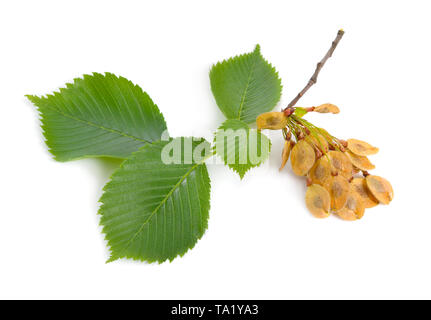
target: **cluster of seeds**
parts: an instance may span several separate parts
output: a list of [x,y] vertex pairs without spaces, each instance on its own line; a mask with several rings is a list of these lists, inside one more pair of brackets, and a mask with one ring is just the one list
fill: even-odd
[[320,218],[327,218],[331,212],[336,214],[342,219],[352,221],[362,218],[366,209],[371,208],[380,203],[389,204],[393,197],[393,190],[391,184],[384,178],[374,175],[370,175],[368,171],[376,168],[367,157],[378,152],[377,148],[363,141],[355,139],[344,140],[338,139],[331,135],[326,130],[317,127],[301,117],[308,112],[331,113],[339,113],[339,108],[332,104],[324,104],[317,107],[305,108],[288,108],[281,112],[272,112],[261,114],[257,119],[257,125],[258,129],[282,130],[285,139],[280,170],[284,168],[290,157],[293,172],[297,175],[306,177],[308,186],[305,198],[307,207],[314,216]]

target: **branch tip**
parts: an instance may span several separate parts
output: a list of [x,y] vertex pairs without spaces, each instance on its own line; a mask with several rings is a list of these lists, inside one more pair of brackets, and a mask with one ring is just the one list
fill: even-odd
[[283,111],[290,107],[293,107],[299,100],[308,90],[312,86],[317,82],[317,79],[320,72],[327,60],[331,57],[337,46],[344,34],[344,30],[343,29],[339,29],[337,33],[337,35],[335,39],[332,43],[330,48],[320,62],[318,62],[315,70],[313,74],[309,80],[307,84],[288,105]]

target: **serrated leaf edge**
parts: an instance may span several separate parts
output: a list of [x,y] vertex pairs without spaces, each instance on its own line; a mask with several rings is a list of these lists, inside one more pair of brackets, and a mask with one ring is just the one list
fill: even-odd
[[[241,54],[219,61],[211,66],[209,73],[209,77],[211,78],[212,73],[215,68],[223,66],[233,62],[237,59],[242,59],[247,56],[255,55],[256,54],[262,58],[265,63],[267,63],[270,68],[273,72],[277,78],[280,86],[280,94],[278,100],[275,104],[274,107],[278,104],[281,98],[281,94],[283,89],[282,81],[276,68],[267,60],[262,55],[260,50],[261,48],[259,44],[256,44],[255,49],[251,52]],[[228,118],[220,108],[220,111],[225,115],[226,119],[232,119],[241,120],[241,113],[242,109],[245,95],[247,90],[241,95],[241,103],[238,118]],[[250,75],[254,72],[250,72],[249,78],[250,80]]]
[[[123,256],[120,254],[114,254],[110,245],[109,244],[109,240],[103,226],[100,220],[99,224],[102,228],[102,234],[104,234],[104,240],[107,241],[111,257],[106,261],[107,264],[123,258],[138,261],[152,263],[156,262],[159,264],[161,264],[168,260],[171,262],[178,257],[182,257],[189,251],[193,249],[201,238],[205,235],[208,225],[205,226],[205,229],[201,236],[196,237],[196,241],[188,248],[183,252],[178,253],[176,256],[164,260],[150,259],[146,259],[134,256],[127,254]],[[103,195],[107,188],[109,183],[117,172],[123,168],[124,164],[127,160],[127,159],[120,164],[120,165],[111,175],[108,182],[102,189],[103,193],[98,202],[102,204],[99,209],[97,215],[103,215]],[[180,182],[175,185],[173,189],[169,193],[170,196],[175,191],[184,179],[200,165],[206,166],[205,161],[208,159],[206,158],[201,161],[197,163],[193,166],[193,170],[191,169],[183,176]],[[146,148],[150,148],[154,144],[160,143],[162,140],[158,140],[147,144],[131,154],[128,159],[132,157],[135,154],[141,151]],[[208,180],[208,191],[211,195],[211,180],[208,174],[207,176]],[[133,239],[141,231],[143,227],[146,222],[145,222],[138,232],[134,235]],[[210,212],[211,206],[211,200],[208,203],[208,212]],[[164,200],[165,201],[170,197],[166,196]],[[183,138],[193,138],[191,137],[180,137]],[[171,137],[170,140],[175,139]],[[204,137],[200,139],[205,140]],[[161,207],[158,205],[157,209]],[[208,218],[209,220],[209,213]]]
[[[37,100],[47,99],[54,96],[56,93],[61,94],[65,90],[72,86],[78,85],[80,81],[84,81],[86,78],[90,77],[103,76],[101,77],[111,76],[119,80],[123,79],[139,90],[145,96],[151,101],[155,108],[151,111],[156,113],[160,116],[164,123],[167,129],[167,126],[165,118],[157,105],[145,91],[139,86],[123,76],[118,76],[109,72],[100,73],[94,72],[90,74],[85,74],[81,77],[77,77],[72,80],[72,82],[67,83],[51,94],[41,95],[40,96],[28,94],[24,96],[32,103],[36,106],[40,119],[42,132],[49,152],[51,153],[56,161],[63,162],[88,158],[94,158],[107,157],[121,159],[126,159],[126,158],[109,155],[86,155],[69,159],[62,159],[50,146],[50,137],[47,132],[46,127],[46,121],[41,107],[37,105]],[[44,106],[55,112],[56,112],[67,118],[104,130],[138,141],[149,144],[153,143],[151,141],[145,140],[123,132],[96,124],[65,113],[55,108]]]
[[223,162],[225,166],[226,166],[235,173],[239,175],[241,180],[244,178],[245,174],[249,171],[254,168],[258,168],[261,165],[268,160],[271,150],[272,144],[271,140],[267,136],[262,133],[260,133],[260,134],[265,136],[268,140],[269,144],[268,156],[262,161],[256,165],[252,165],[248,168],[242,173],[236,170],[235,169],[232,165],[228,164],[226,164],[223,158],[217,153],[216,152],[216,146],[215,144],[217,131],[223,127],[223,126],[227,121],[234,120],[243,122],[248,127],[249,131],[252,130],[258,130],[252,128],[243,121],[238,119],[226,119],[217,129],[214,133],[213,143],[214,145],[212,149],[213,150],[213,154],[217,155]]

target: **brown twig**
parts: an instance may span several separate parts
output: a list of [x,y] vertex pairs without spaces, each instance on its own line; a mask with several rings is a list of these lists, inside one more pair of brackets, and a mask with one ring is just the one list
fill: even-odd
[[294,106],[298,101],[308,90],[312,86],[317,82],[317,79],[320,72],[327,60],[331,57],[339,42],[343,36],[345,32],[341,29],[340,29],[337,34],[337,35],[330,48],[326,54],[323,58],[317,65],[315,71],[305,87],[298,94],[288,105],[283,111]]

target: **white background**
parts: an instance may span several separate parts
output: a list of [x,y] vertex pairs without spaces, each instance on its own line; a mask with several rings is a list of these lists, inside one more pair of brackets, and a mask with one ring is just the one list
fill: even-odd
[[[0,109],[1,164],[0,185],[0,298],[125,298],[140,299],[275,298],[431,298],[431,232],[429,143],[431,54],[430,37],[431,26],[429,1],[128,1],[14,1],[0,2]],[[257,42],[262,46],[262,54],[278,69],[284,87],[282,99],[277,109],[288,102],[304,86],[341,26],[347,33],[320,75],[319,81],[300,102],[301,107],[328,102],[336,104],[343,110],[339,115],[309,115],[309,119],[341,138],[359,138],[380,147],[380,153],[372,158],[377,167],[375,173],[389,179],[394,186],[395,198],[391,205],[369,209],[362,220],[351,223],[332,217],[324,220],[314,219],[304,206],[305,182],[287,170],[278,172],[282,142],[280,133],[272,133],[273,151],[267,164],[248,173],[242,182],[231,170],[219,165],[208,165],[212,184],[209,228],[201,241],[182,258],[161,265],[122,261],[104,264],[109,255],[99,224],[97,200],[115,165],[95,159],[63,163],[54,162],[44,143],[35,109],[25,98],[23,94],[47,94],[85,73],[109,71],[128,78],[148,92],[164,114],[172,136],[209,136],[223,120],[210,91],[208,73],[212,63],[237,54],[252,51]]]

